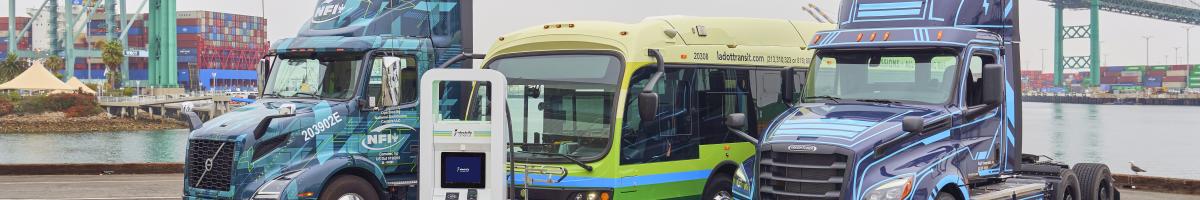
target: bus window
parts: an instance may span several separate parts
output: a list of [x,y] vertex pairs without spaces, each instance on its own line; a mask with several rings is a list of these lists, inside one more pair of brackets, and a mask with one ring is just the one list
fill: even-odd
[[665,74],[655,86],[654,90],[659,96],[659,102],[657,119],[642,121],[638,114],[637,95],[647,83],[649,78],[654,74],[655,68],[643,68],[634,73],[627,96],[624,114],[621,143],[621,164],[633,164],[658,162],[698,158],[698,152],[697,148],[688,148],[695,126],[693,112],[690,111],[695,97],[692,83],[695,78],[694,71],[689,69],[682,69],[668,68]]
[[[698,69],[697,93],[699,97],[699,128],[701,143],[706,144],[714,144],[743,141],[744,140],[732,134],[724,123],[726,116],[735,113],[742,113],[750,115],[748,107],[750,92],[749,70],[737,69]],[[780,82],[775,82],[774,87],[778,88]],[[743,127],[743,131],[748,131],[749,127]],[[752,122],[754,116],[749,116]],[[777,74],[775,80],[780,79]]]

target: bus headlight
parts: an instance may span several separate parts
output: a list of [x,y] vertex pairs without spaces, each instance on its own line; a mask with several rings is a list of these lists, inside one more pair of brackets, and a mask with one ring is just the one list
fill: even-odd
[[606,191],[589,191],[585,192],[577,192],[570,196],[569,200],[610,200],[611,198],[610,193]]
[[906,198],[912,189],[912,174],[907,175],[903,175],[889,180],[869,190],[864,197],[868,200],[897,200]]
[[270,181],[262,185],[257,191],[253,198],[253,199],[257,200],[261,199],[264,200],[268,200],[281,199],[281,194],[283,191],[291,181],[303,172],[303,170],[298,170],[294,171],[285,172],[281,175]]

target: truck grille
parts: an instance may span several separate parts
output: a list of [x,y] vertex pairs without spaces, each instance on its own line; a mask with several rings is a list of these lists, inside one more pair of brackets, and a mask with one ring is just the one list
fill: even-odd
[[187,155],[187,173],[188,187],[213,190],[228,191],[230,188],[231,175],[233,168],[234,143],[232,142],[205,140],[190,140]]
[[791,200],[814,199],[839,199],[842,192],[847,172],[846,167],[850,156],[837,153],[799,153],[795,152],[767,150],[761,153],[759,190],[764,200]]

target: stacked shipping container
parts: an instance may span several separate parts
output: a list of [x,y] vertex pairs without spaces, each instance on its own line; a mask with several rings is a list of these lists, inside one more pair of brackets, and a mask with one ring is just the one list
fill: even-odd
[[[207,11],[181,11],[177,13],[176,32],[177,36],[179,79],[181,86],[193,90],[215,89],[220,90],[239,88],[245,90],[254,88],[257,77],[255,71],[258,59],[265,55],[269,47],[266,35],[266,20],[260,17]],[[133,49],[145,49],[149,40],[148,36],[149,32],[143,23],[149,15],[140,14],[129,30],[129,46]],[[146,58],[130,58],[130,80],[146,80],[148,67]],[[104,38],[104,18],[93,18],[89,25],[89,42],[94,42]],[[87,60],[91,63],[101,63],[98,58]],[[91,68],[95,70],[103,68]]]
[[[8,52],[6,52],[8,48],[10,43],[8,40],[8,17],[0,17],[0,58],[3,58],[7,56]],[[17,49],[20,50],[30,50],[32,42],[31,33],[27,31],[24,35],[18,36]],[[31,18],[25,17],[16,17],[14,27],[19,34],[20,29],[25,27],[29,22]]]
[[1146,87],[1160,87],[1170,89],[1182,89],[1188,86],[1187,82],[1190,66],[1184,65],[1175,65],[1173,66],[1152,66],[1147,71],[1145,80],[1142,85]]

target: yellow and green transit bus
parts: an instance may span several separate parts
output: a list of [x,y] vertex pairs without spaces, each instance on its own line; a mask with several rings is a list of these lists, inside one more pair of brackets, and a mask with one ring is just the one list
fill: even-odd
[[[511,157],[516,199],[697,199],[740,198],[748,183],[744,174],[756,151],[751,138],[740,137],[733,131],[741,131],[755,137],[794,101],[796,84],[801,84],[812,54],[806,43],[816,31],[834,29],[834,25],[771,19],[728,18],[671,16],[649,18],[634,24],[592,21],[550,23],[513,32],[496,39],[482,67],[499,71],[507,77],[509,86],[507,103],[514,151]],[[727,126],[725,120],[736,114],[745,126]]]

